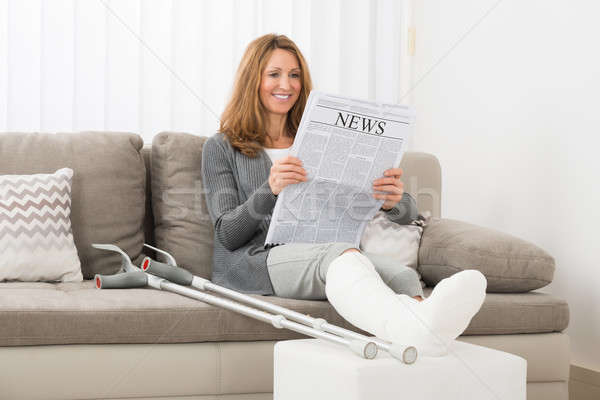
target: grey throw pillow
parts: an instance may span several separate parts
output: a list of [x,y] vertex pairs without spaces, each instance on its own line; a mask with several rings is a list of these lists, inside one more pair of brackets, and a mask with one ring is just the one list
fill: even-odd
[[81,265],[73,239],[70,219],[71,209],[71,186],[73,171],[67,167],[50,174],[14,175],[0,175],[0,281],[8,280],[29,281],[54,281],[71,282],[82,281]]
[[555,268],[555,259],[542,249],[532,243],[498,231],[450,219],[432,219],[425,228],[421,240],[418,259],[418,270],[428,286],[435,286],[439,281],[465,269],[476,269],[483,273],[487,279],[487,292],[524,292],[544,287],[552,281]]

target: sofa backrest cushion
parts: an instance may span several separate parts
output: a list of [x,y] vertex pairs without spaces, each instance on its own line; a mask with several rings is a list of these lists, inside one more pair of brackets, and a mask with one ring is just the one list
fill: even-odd
[[114,274],[120,267],[120,255],[92,248],[91,243],[111,243],[123,249],[135,262],[139,262],[144,240],[143,230],[146,171],[140,151],[143,145],[143,139],[138,134],[110,132],[81,132],[76,134],[66,133],[49,134],[35,133],[4,133],[0,135],[0,174],[21,174],[50,173],[64,167],[73,169],[71,221],[74,239],[81,262],[81,270],[85,279],[91,279],[96,274]]
[[[151,174],[152,209],[155,223],[154,238],[156,247],[169,253],[176,259],[178,265],[187,269],[195,275],[210,278],[212,269],[213,229],[206,205],[201,176],[201,167],[202,147],[207,138],[186,133],[162,132],[154,137],[152,145]],[[159,260],[165,261],[159,254]]]
[[441,166],[439,161],[435,155],[428,153],[412,151],[407,151],[403,156],[400,166],[403,172],[401,179],[404,184],[404,191],[409,193],[416,201],[419,212],[423,214],[428,211],[432,217],[437,218],[441,217]]

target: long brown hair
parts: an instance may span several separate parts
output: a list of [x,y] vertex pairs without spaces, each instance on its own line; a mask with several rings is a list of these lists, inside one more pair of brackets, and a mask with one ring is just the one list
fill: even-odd
[[291,134],[295,135],[299,124],[310,92],[312,88],[312,83],[306,61],[296,44],[290,39],[284,35],[267,34],[256,39],[249,44],[243,56],[237,71],[232,95],[221,117],[220,124],[220,131],[226,135],[232,146],[245,155],[251,157],[256,157],[260,149],[264,146],[266,137],[266,128],[265,124],[266,114],[265,108],[260,100],[259,92],[262,74],[264,70],[272,52],[276,49],[287,50],[296,56],[301,70],[302,87],[297,101],[287,114],[286,127]]

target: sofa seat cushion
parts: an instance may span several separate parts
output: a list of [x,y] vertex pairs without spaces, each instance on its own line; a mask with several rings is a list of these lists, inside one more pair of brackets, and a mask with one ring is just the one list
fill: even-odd
[[[251,341],[292,339],[304,336],[288,330],[275,328],[268,324],[176,294],[148,288],[97,290],[92,280],[80,282],[49,283],[39,282],[0,282],[0,346],[64,344],[145,343],[174,343],[220,341]],[[567,327],[569,315],[566,302],[546,294],[534,292],[515,294],[488,294],[481,310],[473,319],[465,334],[489,334],[538,333],[560,331]],[[267,296],[263,299],[314,317],[321,317],[334,324],[351,328],[326,301],[293,300]],[[432,289],[426,288],[426,296]]]

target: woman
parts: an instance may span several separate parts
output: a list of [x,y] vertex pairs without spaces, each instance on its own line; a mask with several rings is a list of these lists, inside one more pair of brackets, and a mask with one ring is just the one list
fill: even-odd
[[[312,85],[308,67],[298,47],[287,36],[270,34],[257,38],[248,46],[239,66],[231,98],[222,116],[220,131],[206,142],[203,149],[202,164],[203,180],[209,212],[214,225],[214,243],[213,282],[242,292],[306,299],[328,299],[341,315],[358,327],[388,341],[418,345],[422,354],[445,355],[447,343],[462,332],[481,305],[485,291],[485,279],[478,271],[466,271],[440,282],[427,300],[422,301],[423,292],[416,272],[408,267],[394,264],[382,257],[362,253],[350,243],[288,244],[266,249],[264,245],[272,211],[278,195],[284,187],[308,180],[300,159],[287,155],[287,151],[292,144]],[[373,183],[374,197],[384,200],[382,208],[392,221],[405,225],[417,217],[416,204],[409,194],[403,192],[400,168],[392,168]],[[449,297],[467,306],[449,308]]]

